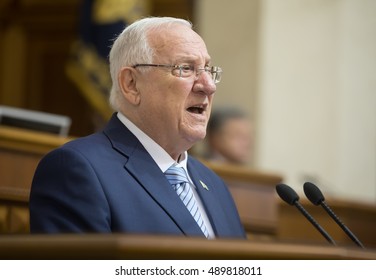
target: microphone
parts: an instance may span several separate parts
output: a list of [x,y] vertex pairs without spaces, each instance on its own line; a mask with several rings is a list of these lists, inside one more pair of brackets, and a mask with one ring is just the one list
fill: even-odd
[[334,245],[336,245],[335,241],[332,238],[315,220],[304,208],[300,203],[298,194],[290,187],[284,184],[277,184],[276,186],[276,190],[281,199],[285,201],[287,203],[291,205],[295,205],[298,209],[311,223],[325,238],[327,241]]
[[308,182],[305,182],[303,188],[304,186],[304,191],[307,198],[315,205],[321,205],[326,211],[329,215],[341,228],[350,238],[356,245],[362,248],[364,248],[363,244],[359,241],[359,240],[350,230],[339,218],[326,203],[324,197],[322,193],[318,187],[312,183]]

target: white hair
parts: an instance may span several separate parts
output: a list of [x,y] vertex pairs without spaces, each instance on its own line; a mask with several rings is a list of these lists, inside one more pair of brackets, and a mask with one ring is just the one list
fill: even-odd
[[125,66],[132,66],[136,64],[147,63],[153,63],[154,50],[149,46],[148,35],[151,31],[156,31],[163,27],[168,27],[175,24],[182,24],[192,28],[192,25],[189,21],[182,19],[170,17],[148,17],[139,20],[126,27],[114,42],[109,55],[110,69],[112,84],[109,100],[111,106],[115,111],[119,111],[121,108],[122,98],[118,82],[118,74],[121,68]]

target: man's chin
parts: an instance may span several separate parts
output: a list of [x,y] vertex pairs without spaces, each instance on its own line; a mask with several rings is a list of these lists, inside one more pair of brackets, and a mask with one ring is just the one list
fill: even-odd
[[206,130],[203,131],[199,130],[195,130],[195,131],[190,133],[187,135],[186,135],[185,139],[187,139],[192,145],[198,142],[203,140],[205,138],[206,134]]

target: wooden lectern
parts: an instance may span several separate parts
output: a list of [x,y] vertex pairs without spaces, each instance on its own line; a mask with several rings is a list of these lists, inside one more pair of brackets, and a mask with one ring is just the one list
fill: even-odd
[[70,138],[56,136],[52,134],[36,132],[29,130],[15,128],[4,126],[0,126],[0,232],[7,233],[24,233],[29,231],[28,199],[33,175],[37,165],[41,158],[49,151],[57,147],[70,140]]
[[0,238],[0,259],[72,259],[76,260],[83,259],[170,259],[174,260],[189,259],[217,259],[230,260],[259,259],[263,260],[278,259],[304,260],[313,259],[320,259],[324,260],[333,259],[339,260],[348,259],[356,260],[363,259],[376,259],[376,250],[362,250],[355,247],[334,247],[329,245],[315,244],[298,244],[271,242],[256,242],[244,240],[232,240],[228,239],[208,240],[200,238],[192,238],[168,236],[124,235],[117,234],[107,235],[89,234],[87,235],[18,235],[4,236]]

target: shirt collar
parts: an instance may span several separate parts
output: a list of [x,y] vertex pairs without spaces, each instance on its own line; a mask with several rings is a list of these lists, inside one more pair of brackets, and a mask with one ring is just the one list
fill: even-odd
[[187,171],[187,162],[188,156],[186,151],[182,154],[178,162],[175,161],[164,149],[145,133],[140,129],[123,114],[118,111],[117,116],[122,123],[132,132],[141,143],[159,167],[163,173],[172,165],[177,164],[182,167]]

